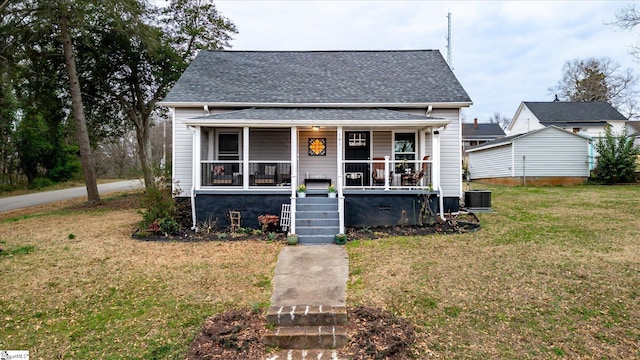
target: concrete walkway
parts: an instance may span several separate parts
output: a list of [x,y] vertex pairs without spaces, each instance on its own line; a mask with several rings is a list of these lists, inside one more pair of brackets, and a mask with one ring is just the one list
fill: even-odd
[[346,303],[346,285],[348,277],[348,260],[345,247],[336,245],[314,245],[306,246],[284,247],[280,253],[276,266],[271,304],[266,317],[268,322],[275,325],[274,330],[268,330],[263,339],[268,347],[279,348],[277,352],[267,354],[264,359],[271,360],[298,360],[325,359],[342,360],[338,355],[337,349],[346,346],[348,342],[346,327],[347,320]]
[[321,305],[346,306],[346,284],[348,277],[348,260],[346,251],[344,246],[332,245],[323,245],[319,246],[291,246],[283,248],[279,255],[275,270],[274,285],[271,301],[271,306]]

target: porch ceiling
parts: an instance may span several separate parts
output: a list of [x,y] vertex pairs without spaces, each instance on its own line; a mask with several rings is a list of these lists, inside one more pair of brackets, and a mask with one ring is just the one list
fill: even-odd
[[428,116],[424,116],[380,108],[252,108],[247,109],[214,114],[206,116],[192,118],[185,121],[189,125],[200,125],[205,126],[215,124],[219,124],[239,126],[252,125],[264,125],[268,126],[279,125],[289,126],[296,125],[313,125],[320,121],[325,125],[345,126],[352,125],[360,126],[365,125],[373,127],[394,125],[392,126],[441,126],[449,124],[450,120]]

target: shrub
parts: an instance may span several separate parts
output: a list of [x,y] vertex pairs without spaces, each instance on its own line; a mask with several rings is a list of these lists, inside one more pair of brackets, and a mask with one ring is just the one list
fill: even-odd
[[162,233],[166,235],[173,235],[178,233],[180,229],[180,226],[173,218],[169,217],[165,217],[158,222],[159,228]]
[[595,147],[599,154],[594,174],[596,181],[608,184],[612,184],[624,182],[630,182],[634,180],[635,162],[635,156],[639,153],[640,149],[633,146],[633,138],[628,136],[626,130],[619,135],[613,135],[609,126],[605,130],[605,136],[596,141]]
[[175,212],[175,204],[170,194],[170,190],[165,187],[157,186],[154,186],[147,188],[141,202],[143,218],[141,227],[148,227],[153,222],[159,219],[163,219],[168,217],[173,219],[173,216]]
[[30,186],[34,189],[39,189],[51,186],[55,184],[55,182],[49,178],[47,177],[38,177],[34,178]]

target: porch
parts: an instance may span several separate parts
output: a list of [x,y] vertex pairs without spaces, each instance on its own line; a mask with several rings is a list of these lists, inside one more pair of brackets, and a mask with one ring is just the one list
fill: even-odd
[[305,185],[310,195],[326,196],[328,186],[333,185],[337,191],[339,231],[343,232],[346,226],[392,225],[401,222],[414,225],[419,208],[419,197],[426,194],[436,197],[436,209],[443,209],[439,178],[440,144],[438,127],[389,129],[381,127],[369,129],[335,126],[293,126],[282,128],[200,126],[195,133],[195,138],[192,203],[198,218],[209,218],[213,216],[223,222],[228,209],[240,209],[249,227],[257,216],[263,214],[279,214],[281,203],[291,204],[291,233],[296,231],[296,207],[298,186]]

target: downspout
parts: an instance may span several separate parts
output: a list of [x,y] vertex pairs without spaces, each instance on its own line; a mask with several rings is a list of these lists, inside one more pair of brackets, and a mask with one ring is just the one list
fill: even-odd
[[433,131],[433,148],[434,162],[433,183],[434,187],[438,189],[438,193],[440,214],[440,219],[445,222],[444,212],[444,208],[443,193],[440,182],[440,164],[441,160],[440,153],[440,132],[441,128]]
[[526,164],[525,159],[526,161],[526,157],[524,154],[522,157],[523,175],[523,186],[526,187]]
[[338,166],[337,173],[338,204],[339,220],[339,233],[341,234],[345,233],[345,199],[343,191],[344,178],[343,169],[344,169],[343,162],[343,149],[342,151],[343,143],[343,138],[342,134],[343,130],[342,126],[338,126],[336,131],[337,153],[337,162]]
[[196,215],[195,201],[196,193],[195,195],[196,175],[196,155],[197,151],[196,146],[196,128],[192,126],[187,126],[187,130],[192,133],[194,139],[193,143],[192,152],[192,159],[195,161],[192,161],[192,184],[190,192],[191,203],[192,219],[192,225],[191,230],[197,231],[197,225],[196,227],[197,222]]
[[290,129],[291,147],[290,151],[291,167],[291,182],[290,215],[289,234],[295,234],[296,229],[295,225],[296,221],[296,190],[298,186],[298,132],[296,126],[292,126]]

